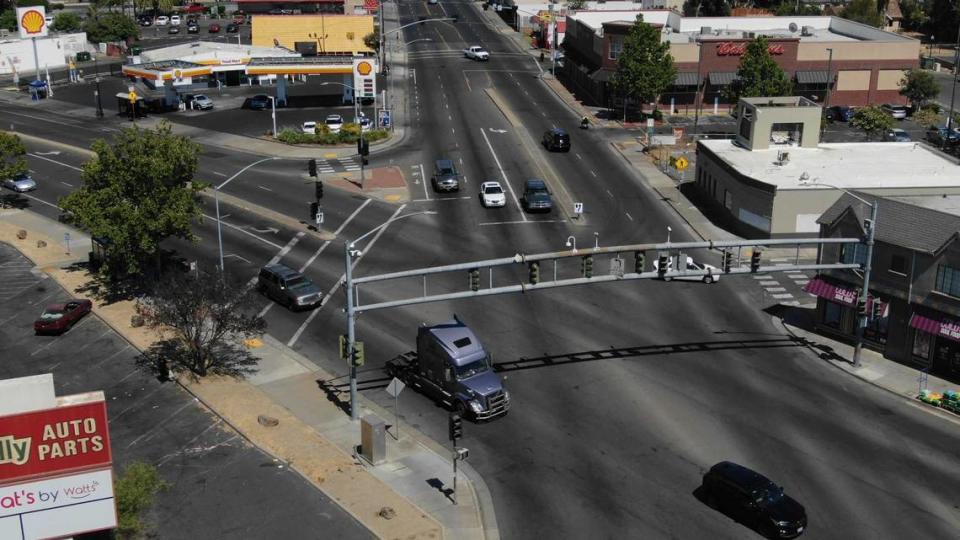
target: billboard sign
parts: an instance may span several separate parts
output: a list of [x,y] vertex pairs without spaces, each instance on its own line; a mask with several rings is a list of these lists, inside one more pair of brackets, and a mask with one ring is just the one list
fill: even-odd
[[117,521],[114,500],[112,469],[106,469],[0,487],[0,538],[34,539],[67,537],[73,535],[116,527]]
[[0,417],[0,485],[41,477],[59,475],[98,468],[110,467],[112,457],[109,441],[106,405],[104,401],[99,400]]
[[23,39],[48,36],[48,26],[46,22],[45,8],[42,6],[32,6],[28,7],[17,7],[16,14],[20,37]]

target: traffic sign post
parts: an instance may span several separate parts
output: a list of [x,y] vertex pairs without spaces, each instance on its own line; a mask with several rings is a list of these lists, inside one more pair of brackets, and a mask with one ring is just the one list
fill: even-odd
[[391,116],[391,109],[381,109],[378,113],[378,120],[380,128],[388,128],[392,127]]
[[677,157],[674,163],[677,170],[683,172],[689,165],[689,161],[683,156]]
[[66,254],[70,256],[70,233],[65,231],[64,235],[64,239],[66,247]]
[[578,218],[583,214],[584,206],[582,202],[575,202],[574,205],[574,210],[575,218]]

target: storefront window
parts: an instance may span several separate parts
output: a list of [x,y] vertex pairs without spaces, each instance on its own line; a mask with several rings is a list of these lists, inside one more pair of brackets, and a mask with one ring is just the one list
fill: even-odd
[[914,359],[926,365],[930,365],[930,349],[933,339],[932,335],[922,331],[916,330],[914,332],[914,339],[912,352]]
[[841,330],[841,327],[843,310],[842,306],[833,302],[825,301],[824,304],[823,321],[823,325],[837,330]]
[[960,270],[944,265],[939,265],[937,273],[935,290],[947,294],[951,296],[960,297]]
[[956,373],[960,372],[960,343],[954,341],[949,339],[942,338],[937,340],[936,351],[937,369],[948,369],[951,373]]
[[885,345],[887,340],[889,315],[884,317],[872,318],[868,319],[866,327],[864,329],[864,336],[865,338],[878,344]]

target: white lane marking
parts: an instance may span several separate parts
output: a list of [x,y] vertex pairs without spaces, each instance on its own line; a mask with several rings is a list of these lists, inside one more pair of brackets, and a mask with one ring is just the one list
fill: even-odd
[[19,195],[36,201],[40,203],[44,204],[62,211],[62,208],[61,208],[55,204],[48,202],[31,195],[24,193],[20,193]]
[[228,175],[217,171],[213,171],[213,174],[223,177],[227,177]]
[[804,279],[802,280],[794,280],[794,283],[801,286],[806,285],[809,281],[808,279]]
[[524,221],[512,221],[490,222],[483,222],[477,224],[480,226],[501,225],[524,224],[532,224],[555,223],[561,223],[566,220],[561,219],[559,220],[546,220]]
[[626,217],[631,221],[633,221],[633,219],[631,215],[629,213],[625,213]]
[[758,281],[757,283],[762,286],[775,286],[779,285],[779,281]]
[[609,197],[613,198],[614,196],[610,190],[606,190],[606,194],[607,193]]
[[429,192],[427,188],[427,180],[425,174],[424,168],[422,163],[420,163],[419,166],[422,180],[423,184],[424,192],[426,200],[430,200]]
[[[223,221],[223,216],[220,221],[222,225],[233,229],[237,231],[248,235],[277,249],[281,249],[282,246],[259,236],[239,227]],[[203,214],[204,217],[216,223],[216,217]],[[302,232],[297,234],[303,234]]]
[[786,288],[782,287],[767,287],[766,290],[771,293],[781,293],[786,292]]
[[237,254],[228,254],[224,255],[224,259],[232,257],[237,258],[249,264],[252,264],[252,261],[241,256]]
[[581,160],[583,159],[581,155],[579,153],[575,153],[576,157]]
[[791,298],[795,297],[791,294],[787,293],[788,294],[772,294],[771,296],[776,299],[784,299]]
[[455,133],[455,129],[453,128],[451,128],[451,131],[454,135]]
[[[320,305],[316,308],[313,311],[301,325],[287,343],[287,347],[293,347],[296,342],[308,326],[329,300],[339,289],[345,283],[345,274],[342,274],[334,286],[321,301]],[[394,213],[380,228],[380,229],[351,264],[351,269],[355,267],[366,254],[371,250],[373,246],[389,226],[390,222],[396,218],[404,209],[407,205],[403,204]]]
[[82,171],[82,169],[66,163],[43,156],[39,155],[35,153],[28,153],[27,155],[50,162],[72,169],[78,171]]
[[264,190],[269,191],[267,192],[271,192],[274,191],[264,186],[260,185],[258,185],[258,188]]
[[591,170],[590,173],[592,175],[595,177],[597,177],[596,173],[595,172]]
[[525,213],[524,213],[517,197],[499,160],[486,134],[484,129],[481,128],[480,131],[492,155],[504,181],[519,212],[521,212],[522,221],[526,222],[528,220]]
[[226,180],[218,186],[216,186],[216,189],[222,190],[224,186],[225,186],[234,179],[249,169],[261,163],[268,161],[281,159],[282,158],[274,156],[276,157],[271,157],[262,159],[249,164],[233,175]]

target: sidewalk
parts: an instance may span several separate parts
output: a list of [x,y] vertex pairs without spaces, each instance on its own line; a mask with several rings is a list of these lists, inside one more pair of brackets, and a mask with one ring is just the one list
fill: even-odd
[[[737,236],[714,225],[682,193],[678,182],[660,170],[652,163],[638,139],[640,130],[625,129],[620,122],[598,118],[593,110],[577,100],[564,85],[546,72],[541,78],[547,87],[579,117],[586,116],[592,119],[591,127],[607,139],[612,148],[632,167],[641,181],[647,185],[685,221],[690,231],[702,240],[741,240]],[[813,326],[804,321],[811,311],[792,307],[784,310],[784,315],[776,318],[786,331],[805,341],[814,352],[833,366],[876,386],[911,400],[916,400],[922,388],[940,394],[948,390],[960,391],[960,385],[923,373],[916,369],[887,359],[874,350],[863,349],[859,369],[852,366],[853,346],[805,329]],[[816,255],[816,248],[804,248],[799,253],[794,249],[764,249],[765,257],[799,257],[804,260],[812,260]],[[501,33],[511,36],[520,50],[525,50],[518,34],[511,29],[494,13],[486,12],[489,20]],[[530,54],[538,56],[539,52],[533,50]]]
[[[319,383],[334,376],[268,335],[249,345],[261,359],[258,373],[243,381],[211,377],[195,383],[184,378],[177,382],[251,443],[279,459],[333,499],[378,537],[419,539],[438,538],[493,540],[499,537],[492,501],[483,479],[466,462],[460,465],[456,505],[452,504],[447,491],[453,486],[451,452],[401,421],[399,441],[386,436],[386,461],[373,467],[357,457],[354,447],[360,443],[360,423],[352,421],[319,387]],[[88,275],[73,264],[86,261],[90,243],[89,236],[53,220],[22,210],[4,210],[0,212],[0,240],[17,248],[68,291],[75,291],[89,281]],[[130,321],[135,309],[131,300],[105,304],[94,299],[94,313],[138,349],[145,350],[157,337],[150,329],[131,327]],[[393,415],[360,395],[361,418],[371,415],[393,424]],[[64,240],[66,232],[71,236],[69,253]],[[26,231],[25,238],[17,238],[18,231]]]

